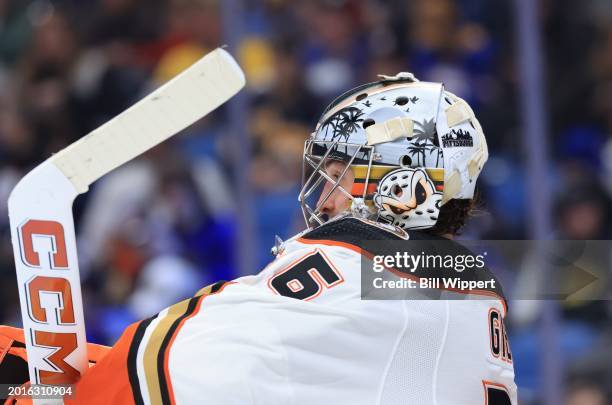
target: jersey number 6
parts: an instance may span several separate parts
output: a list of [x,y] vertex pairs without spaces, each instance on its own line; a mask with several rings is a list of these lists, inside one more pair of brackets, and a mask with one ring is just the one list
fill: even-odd
[[331,263],[322,252],[318,249],[293,262],[286,268],[275,275],[269,280],[268,284],[271,289],[280,295],[302,300],[310,300],[320,295],[324,288],[331,288],[343,282],[344,280],[341,274]]

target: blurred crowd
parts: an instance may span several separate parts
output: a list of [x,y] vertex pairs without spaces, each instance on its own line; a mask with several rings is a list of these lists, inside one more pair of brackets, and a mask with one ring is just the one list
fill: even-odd
[[[252,271],[256,271],[273,258],[269,253],[276,233],[283,239],[304,228],[296,196],[300,186],[302,145],[326,105],[339,94],[361,83],[375,80],[378,73],[412,72],[422,80],[439,81],[473,106],[487,136],[491,156],[479,183],[484,208],[465,230],[464,238],[528,239],[527,178],[534,175],[524,170],[525,147],[521,132],[519,79],[512,0],[459,0],[243,0],[243,14],[223,17],[225,4],[220,0],[0,0],[0,280],[0,323],[19,324],[20,318],[6,204],[9,192],[19,179],[38,163],[111,118],[212,49],[227,42],[233,29],[241,34],[234,52],[247,73],[246,112],[238,118],[225,106],[171,140],[108,175],[75,201],[74,209],[89,340],[111,345],[126,325],[190,295],[209,282],[239,276],[241,218],[248,216],[254,223]],[[554,203],[554,237],[561,239],[610,239],[612,232],[612,3],[606,0],[540,0],[539,5],[545,54],[546,97],[550,130],[550,164],[543,178],[550,182]],[[609,404],[612,375],[612,305],[602,300],[560,305],[562,312],[561,339],[568,404]],[[510,327],[519,391],[524,403],[536,403],[540,399],[537,353],[543,349],[537,335],[538,314],[517,314]],[[237,201],[240,176],[247,176],[249,202]],[[234,119],[245,123],[250,142],[240,143]],[[250,144],[251,159],[238,165],[237,149]]]

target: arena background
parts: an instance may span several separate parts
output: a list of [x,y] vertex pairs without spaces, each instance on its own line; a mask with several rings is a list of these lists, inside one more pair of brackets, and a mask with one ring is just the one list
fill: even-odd
[[[320,112],[335,96],[359,83],[375,80],[377,73],[413,72],[422,80],[440,81],[474,107],[487,137],[491,156],[479,181],[483,208],[461,236],[468,239],[609,239],[611,235],[612,143],[612,2],[605,0],[474,0],[348,1],[76,0],[51,1],[0,0],[0,324],[21,324],[6,204],[10,189],[36,164],[101,124],[220,44],[227,44],[247,72],[248,88],[238,98],[176,137],[100,180],[74,206],[89,341],[112,345],[125,326],[191,294],[209,282],[255,273],[269,261],[275,233],[285,239],[303,228],[297,197],[300,182],[303,141],[313,129]],[[510,337],[521,404],[610,404],[612,383],[612,306],[607,300],[543,302],[510,306]]]

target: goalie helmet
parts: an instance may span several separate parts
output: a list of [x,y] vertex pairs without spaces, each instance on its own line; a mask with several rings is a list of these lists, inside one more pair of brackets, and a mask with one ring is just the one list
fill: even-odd
[[[352,200],[351,211],[356,216],[394,225],[404,229],[426,229],[435,226],[441,206],[452,199],[473,199],[476,180],[488,157],[488,150],[482,129],[472,110],[464,100],[445,90],[442,83],[420,82],[410,73],[403,72],[395,76],[380,75],[379,81],[362,85],[340,96],[327,107],[309,139],[305,142],[303,181],[299,199],[306,224],[310,228],[323,224],[326,220],[321,208],[334,192],[341,192]],[[333,159],[343,161],[347,166],[340,177],[333,179],[324,170]],[[339,184],[350,168],[354,176],[351,190],[347,190]],[[333,186],[322,195],[317,194],[328,181]]]

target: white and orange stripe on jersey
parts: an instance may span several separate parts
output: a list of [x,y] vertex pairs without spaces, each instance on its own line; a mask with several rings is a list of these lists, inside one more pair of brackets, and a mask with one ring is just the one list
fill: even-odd
[[100,403],[190,404],[195,403],[226,404],[309,404],[317,403],[360,404],[517,404],[517,396],[511,355],[503,322],[507,309],[503,297],[497,292],[483,291],[481,296],[467,296],[460,300],[367,301],[361,299],[360,254],[373,254],[362,250],[359,239],[397,240],[420,237],[415,233],[407,234],[353,218],[345,218],[327,224],[287,242],[281,255],[257,275],[240,278],[230,283],[220,283],[129,328],[108,355],[87,373],[77,386],[77,402]]

